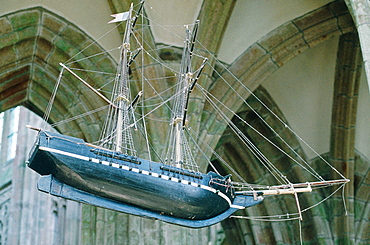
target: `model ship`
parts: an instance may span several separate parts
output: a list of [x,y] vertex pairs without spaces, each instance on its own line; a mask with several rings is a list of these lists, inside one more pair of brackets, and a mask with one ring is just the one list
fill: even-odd
[[143,5],[143,1],[133,17],[133,7],[127,12],[120,15],[121,20],[126,21],[126,28],[120,52],[120,59],[111,100],[105,97],[89,85],[66,65],[61,64],[63,70],[67,71],[84,83],[109,104],[109,111],[101,138],[97,144],[88,143],[81,139],[40,129],[34,146],[30,154],[28,166],[41,175],[38,185],[39,190],[61,197],[109,209],[189,227],[197,228],[212,225],[227,218],[238,210],[258,205],[267,195],[293,194],[298,204],[297,192],[311,192],[313,187],[341,184],[348,182],[345,178],[337,180],[301,183],[293,184],[289,183],[255,188],[251,185],[244,184],[244,189],[238,184],[232,181],[231,175],[224,176],[213,171],[201,173],[191,152],[186,134],[189,99],[207,61],[205,57],[199,68],[193,71],[192,64],[194,45],[196,41],[197,22],[192,31],[187,29],[175,96],[171,111],[170,140],[166,148],[169,153],[167,160],[157,161],[141,158],[135,148],[132,132],[137,126],[134,110],[143,93],[141,92],[132,99],[130,87],[130,65],[143,47],[135,51],[131,51],[132,33]]

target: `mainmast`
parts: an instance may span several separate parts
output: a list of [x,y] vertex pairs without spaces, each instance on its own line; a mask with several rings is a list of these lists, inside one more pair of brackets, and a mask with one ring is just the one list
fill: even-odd
[[205,64],[206,58],[196,73],[192,72],[191,62],[195,40],[196,35],[198,28],[199,20],[195,24],[192,34],[186,25],[186,35],[181,65],[180,73],[178,81],[177,93],[178,95],[174,108],[173,113],[172,122],[174,130],[173,133],[173,144],[171,148],[173,149],[173,154],[174,162],[176,167],[183,167],[184,161],[184,156],[189,153],[184,152],[187,147],[187,142],[184,137],[184,128],[187,122],[186,118],[189,99],[189,95],[194,87]]

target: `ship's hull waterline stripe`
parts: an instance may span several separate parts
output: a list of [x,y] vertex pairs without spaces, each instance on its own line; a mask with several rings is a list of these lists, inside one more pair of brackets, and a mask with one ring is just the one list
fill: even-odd
[[78,159],[86,161],[90,161],[96,163],[100,163],[107,166],[111,166],[116,168],[121,168],[121,169],[130,171],[130,170],[134,172],[161,178],[167,180],[171,180],[171,181],[180,183],[190,185],[194,187],[199,187],[205,190],[210,191],[217,194],[227,201],[229,205],[231,208],[244,209],[245,207],[237,205],[232,205],[231,200],[223,193],[211,187],[204,185],[200,185],[196,183],[184,180],[181,180],[177,178],[166,176],[168,175],[160,175],[156,173],[153,172],[150,174],[149,171],[143,170],[140,173],[140,169],[136,168],[128,168],[130,167],[123,165],[119,166],[121,165],[115,163],[111,163],[107,161],[101,161],[101,160],[80,155],[51,148],[47,147],[39,147],[39,150],[46,151],[59,154]]

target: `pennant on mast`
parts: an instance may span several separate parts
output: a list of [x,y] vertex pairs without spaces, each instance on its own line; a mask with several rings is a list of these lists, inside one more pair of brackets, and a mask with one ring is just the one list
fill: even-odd
[[127,20],[129,16],[129,12],[124,12],[122,13],[114,14],[110,15],[116,19],[114,19],[112,20],[107,23],[112,23],[119,22]]

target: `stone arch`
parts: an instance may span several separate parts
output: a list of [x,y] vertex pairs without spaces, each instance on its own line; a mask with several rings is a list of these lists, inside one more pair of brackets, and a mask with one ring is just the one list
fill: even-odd
[[[58,62],[65,62],[77,54],[76,59],[81,59],[96,53],[104,52],[103,48],[77,26],[63,18],[41,7],[37,7],[6,14],[0,17],[0,54],[2,58],[0,72],[0,112],[18,105],[23,105],[42,116],[45,110],[61,69]],[[53,123],[106,105],[104,101],[96,97],[92,92],[70,75],[66,75],[59,89],[50,115],[49,122]],[[64,133],[81,137],[90,140],[96,140],[98,130],[87,130],[82,126],[89,125],[96,129],[100,127],[103,115],[99,113],[59,126],[58,130]],[[73,67],[91,70],[103,70],[107,72],[115,73],[116,64],[113,58],[106,53],[87,60],[82,60],[74,64]],[[95,73],[87,75],[85,79],[94,87],[102,87],[108,79],[106,75]],[[89,49],[82,49],[89,45]]]
[[[0,54],[2,58],[0,69],[0,112],[19,104],[24,105],[40,114],[44,111],[60,69],[58,62],[67,60],[76,53],[93,41],[88,35],[71,23],[41,7],[37,7],[0,16]],[[301,53],[335,35],[341,35],[354,31],[351,19],[343,3],[337,1],[298,18],[288,22],[265,36],[249,48],[229,67],[241,81],[253,90],[258,87],[261,82],[275,71]],[[103,101],[89,99],[95,96],[81,86],[72,77],[68,77],[60,91],[60,97],[55,102],[55,106],[50,118],[52,123],[87,111],[104,105]],[[259,226],[252,222],[246,224],[242,222],[236,222],[232,219],[223,225],[225,230],[232,225],[233,234],[228,233],[230,238],[236,234],[240,241],[258,243],[258,238],[266,233],[267,241],[287,242],[292,241],[290,236],[282,240],[276,239],[280,236],[286,236],[286,232],[279,234],[277,230],[285,230],[290,233],[294,228],[288,224],[278,225],[274,224]],[[98,129],[101,115],[90,117],[58,127],[61,132],[83,137],[89,140],[97,139],[94,133],[100,130],[86,130],[85,125],[90,125]],[[221,138],[226,126],[212,118],[212,111],[207,104],[204,109],[204,116],[214,122],[209,125],[208,121],[202,130],[213,140],[209,144],[215,146],[217,137]],[[110,56],[96,57],[92,64],[85,61],[79,62],[78,66],[92,70],[102,67],[107,71],[114,72],[115,62]],[[97,87],[102,86],[106,80],[101,74],[87,78],[91,83],[95,82]],[[226,90],[220,79],[216,79],[211,86],[212,93]],[[224,104],[234,104],[233,110],[241,112],[245,112],[240,105],[235,103],[226,96],[222,99]],[[362,175],[361,184],[358,193],[365,192],[367,169]],[[358,218],[359,227],[366,227],[368,221],[364,218]],[[316,229],[319,239],[329,239],[330,235],[325,236]],[[99,45],[95,44],[91,47],[99,52],[104,50]],[[81,57],[88,56],[91,52],[87,50],[82,53]],[[359,205],[365,206],[367,201],[364,197]],[[312,220],[317,220],[320,215],[314,214]],[[281,207],[285,204],[283,200],[277,204]],[[71,95],[79,97],[71,101]],[[280,225],[280,229],[272,229]],[[318,224],[327,224],[319,221]],[[247,98],[248,94],[242,95]],[[261,228],[261,232],[256,231]]]
[[[249,219],[228,219],[222,222],[227,239],[233,240],[235,236],[232,226],[240,230],[238,233],[241,244],[249,244],[248,241],[253,241],[252,244],[275,244],[279,243],[294,244],[300,243],[299,238],[299,227],[298,220],[294,220],[282,222],[262,222],[255,217],[291,214],[298,213],[293,195],[283,195],[281,196],[267,197],[263,203],[254,207],[239,211],[238,215],[249,217]],[[253,106],[254,112],[246,106],[242,106],[238,114],[242,119],[248,122],[251,127],[244,125],[237,120],[234,121],[244,133],[264,155],[268,155],[270,160],[288,179],[294,183],[301,183],[310,180],[311,176],[301,169],[296,162],[284,155],[250,128],[253,127],[279,147],[289,152],[289,150],[269,127],[264,124],[256,114],[257,113],[267,121],[281,137],[285,139],[295,151],[299,153],[302,158],[306,160],[302,147],[294,134],[283,125],[262,106],[251,96],[247,99],[247,103]],[[244,177],[247,182],[251,183],[268,185],[275,182],[267,170],[262,166],[260,162],[253,154],[246,150],[244,144],[237,138],[233,136],[228,126],[220,140],[216,151],[240,174]],[[316,209],[311,209],[303,213],[304,222],[302,224],[302,231],[305,240],[318,243],[322,240],[330,241],[332,233],[329,221],[326,218],[326,213],[330,208],[330,202],[325,202]],[[288,123],[284,116],[267,91],[261,85],[253,92],[256,96],[287,124]],[[300,207],[304,209],[311,206],[324,199],[325,195],[319,192],[314,192],[307,194],[299,194]],[[216,161],[213,163],[221,169],[222,165]],[[291,155],[298,162],[302,162],[297,156]],[[323,166],[320,170],[327,171]],[[289,218],[297,218],[297,216],[292,216]],[[279,218],[275,217],[273,219],[279,220]],[[323,163],[317,160],[318,164]]]
[[[263,96],[263,89],[259,86],[265,79],[278,69],[301,53],[325,41],[334,36],[342,36],[348,33],[356,33],[352,20],[344,3],[336,1],[303,16],[286,23],[259,40],[248,49],[228,67],[243,84],[269,101],[268,96]],[[253,243],[263,243],[267,244],[284,243],[294,244],[299,243],[298,236],[293,234],[299,234],[298,224],[286,223],[268,223],[263,224],[248,220],[237,220],[230,219],[223,221],[223,226],[230,243],[237,241],[246,244]],[[321,244],[331,243],[341,236],[331,222],[325,215],[326,210],[331,210],[333,203],[339,201],[324,203],[318,210],[309,210],[303,226],[303,240]],[[213,123],[206,123],[202,131],[209,133],[204,138],[214,140],[215,135],[221,139],[218,143],[227,154],[234,155],[231,161],[236,169],[253,172],[258,172],[254,165],[255,160],[246,153],[235,152],[235,147],[229,147],[222,142],[227,136],[227,130],[223,131],[222,122],[218,121],[209,104],[205,104],[205,121],[213,120]],[[222,95],[221,103],[225,104],[234,111],[241,113],[245,113],[247,117],[250,112],[246,112],[241,103],[237,104],[236,100],[230,95],[232,91],[222,82],[222,78],[218,78],[213,83],[210,90],[212,94]],[[291,207],[286,205],[295,201],[287,202],[285,197],[278,199],[274,205],[269,204],[259,206],[252,210],[246,209],[244,215],[249,216],[270,215],[269,209],[278,210],[282,213],[291,212]],[[313,198],[301,200],[302,205],[311,206],[315,201],[320,199],[320,194],[316,194]],[[243,91],[240,84],[234,82],[231,86],[238,91]],[[278,122],[272,120],[272,127],[277,128],[283,126]],[[296,180],[303,183],[306,178],[301,174]],[[235,81],[235,79],[224,72],[221,76],[227,77]],[[361,196],[360,200],[354,201],[362,205],[364,200]],[[247,162],[252,166],[242,166],[241,162]],[[286,166],[294,170],[295,166],[291,163]],[[244,90],[243,98],[247,98],[249,94]],[[366,227],[362,219],[359,227]],[[252,140],[259,140],[253,135],[249,135]],[[356,156],[359,162],[364,161],[360,156]],[[234,229],[238,230],[236,239]],[[213,140],[210,144],[217,144]],[[244,131],[248,134],[248,129]],[[360,198],[356,194],[356,199]]]
[[[334,36],[341,35],[351,32],[355,32],[355,27],[345,4],[340,1],[336,1],[295,19],[291,20],[272,31],[253,44],[238,57],[228,68],[233,74],[233,76],[226,71],[220,73],[220,77],[215,79],[209,89],[211,94],[220,99],[221,103],[224,104],[233,111],[238,111],[243,102],[236,96],[230,96],[232,89],[238,91],[243,98],[247,98],[250,94],[241,86],[246,86],[252,91],[256,89],[264,80],[295,57],[307,50],[325,41]],[[226,126],[224,122],[217,120],[215,112],[210,104],[206,102],[203,111],[203,120],[209,123],[202,125],[201,132],[207,132],[203,137],[208,144],[214,148],[217,142],[214,137],[219,138],[222,134]],[[231,119],[232,113],[227,110],[226,115]],[[230,86],[226,85],[223,80],[229,81]]]

